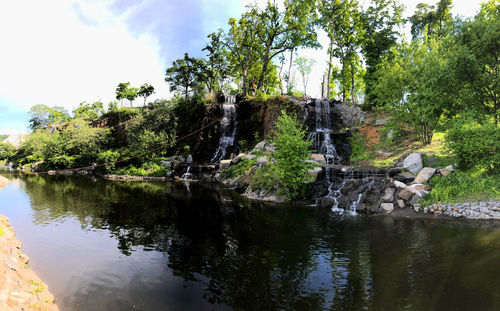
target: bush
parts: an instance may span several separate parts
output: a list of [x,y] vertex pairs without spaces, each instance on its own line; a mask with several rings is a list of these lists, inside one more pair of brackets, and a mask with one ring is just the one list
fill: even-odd
[[488,123],[481,125],[475,122],[459,121],[449,130],[445,141],[447,146],[456,156],[459,166],[464,169],[470,169],[476,167],[491,171],[498,172],[500,165],[500,127],[492,123]]
[[250,160],[244,158],[242,159],[241,159],[239,163],[228,168],[228,169],[221,172],[221,178],[226,179],[232,178],[250,173],[252,166],[256,165],[256,159]]
[[371,156],[367,152],[366,140],[362,134],[358,132],[353,134],[350,138],[350,144],[352,152],[351,151],[350,160],[352,162],[366,161],[371,159]]
[[270,191],[275,190],[275,187],[280,184],[279,172],[277,166],[268,163],[268,164],[258,168],[250,183],[250,188],[252,191],[259,190],[263,190]]
[[446,176],[432,178],[429,183],[433,188],[430,193],[424,201],[425,204],[431,204],[437,202],[451,202],[460,201],[464,199],[470,199],[488,197],[500,197],[500,176],[496,175],[490,176],[474,176],[470,173],[464,172],[457,172]]
[[286,111],[282,110],[281,114],[276,123],[276,129],[273,133],[272,141],[276,148],[274,155],[276,161],[276,171],[281,185],[283,186],[282,191],[290,199],[303,195],[305,190],[305,183],[310,181],[312,177],[308,174],[308,170],[312,167],[311,163],[306,162],[310,157],[312,152],[309,148],[312,142],[305,139],[306,132],[302,127],[296,117],[287,115]]
[[147,162],[138,167],[133,166],[135,165],[130,165],[126,167],[117,169],[113,172],[121,175],[138,176],[149,176],[160,177],[167,176],[169,169],[165,168],[166,167],[161,166],[154,162]]

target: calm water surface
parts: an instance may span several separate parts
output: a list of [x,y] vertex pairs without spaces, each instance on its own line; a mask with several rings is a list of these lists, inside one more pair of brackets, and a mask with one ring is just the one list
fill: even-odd
[[48,284],[62,310],[381,310],[500,310],[500,224],[496,222],[476,222],[447,219],[415,219],[361,216],[335,220],[326,210],[303,207],[267,207],[248,202],[231,192],[180,183],[119,183],[82,177],[42,176],[29,176],[21,178],[12,178],[12,183],[0,191],[0,213],[8,216],[31,261],[30,265]]

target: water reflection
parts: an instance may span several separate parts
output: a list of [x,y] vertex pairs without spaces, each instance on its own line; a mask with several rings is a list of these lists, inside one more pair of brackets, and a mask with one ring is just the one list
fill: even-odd
[[[116,240],[119,254],[105,262],[93,262],[102,268],[98,272],[88,273],[79,279],[79,288],[67,288],[64,295],[70,296],[64,310],[98,310],[105,305],[107,310],[153,309],[223,309],[227,307],[240,310],[494,310],[500,309],[500,277],[500,231],[497,224],[433,219],[409,219],[385,217],[358,217],[341,220],[332,219],[327,211],[309,208],[260,206],[243,200],[232,192],[210,189],[191,183],[187,189],[183,183],[116,183],[97,179],[55,176],[27,176],[16,186],[29,195],[34,227],[56,226],[71,219],[76,220],[82,231],[102,230],[109,236],[100,238]],[[109,245],[92,242],[92,252],[109,251]],[[72,251],[59,250],[76,262],[89,258],[72,258]],[[122,261],[128,262],[127,269],[117,268]],[[109,305],[109,295],[117,302]],[[88,302],[98,300],[95,308]],[[145,305],[146,299],[154,302]]]

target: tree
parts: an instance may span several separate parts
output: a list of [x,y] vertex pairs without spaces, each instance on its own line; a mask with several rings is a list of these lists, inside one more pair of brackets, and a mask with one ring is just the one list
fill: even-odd
[[385,57],[382,62],[377,72],[378,78],[378,83],[374,90],[377,97],[385,103],[385,108],[391,111],[394,117],[413,127],[423,144],[431,143],[434,131],[442,114],[459,100],[460,91],[454,82],[452,66],[449,56],[452,51],[452,45],[434,36],[428,37],[427,35],[422,38],[417,38],[410,43],[406,42],[397,45],[393,50],[394,58]]
[[231,70],[229,62],[227,58],[228,51],[225,47],[223,42],[224,38],[223,39],[224,34],[222,30],[217,31],[208,35],[210,42],[202,50],[208,52],[208,60],[206,68],[207,84],[209,92],[214,91],[221,92],[225,81],[229,75]]
[[73,115],[74,113],[75,118],[82,118],[90,120],[95,120],[104,114],[104,110],[103,103],[101,102],[97,102],[91,103],[81,102],[77,108],[73,110]]
[[454,67],[458,79],[469,92],[470,96],[469,101],[484,112],[492,114],[497,124],[499,117],[498,112],[500,108],[500,71],[499,67],[500,51],[500,5],[496,0],[491,0],[482,4],[480,11],[472,20],[464,22],[457,38],[457,52],[454,59],[456,63]]
[[[342,89],[342,99],[345,101],[350,92],[352,102],[355,102],[356,85],[355,81],[356,77],[360,75],[360,59],[358,53],[364,33],[363,26],[357,0],[320,0],[318,7],[320,17],[317,22],[326,32],[330,40],[328,69],[327,80],[327,84],[330,85],[331,77],[331,70],[333,66],[333,56],[338,57],[341,64],[341,76],[340,81]],[[328,99],[330,95],[329,88],[327,94]]]
[[144,98],[144,101],[143,106],[145,106],[147,97],[151,96],[155,92],[153,86],[147,83],[143,83],[145,84],[141,85],[137,93],[137,95]]
[[134,87],[129,87],[126,91],[124,95],[127,100],[129,100],[130,106],[131,107],[133,107],[132,102],[137,98],[138,94],[138,89]]
[[257,85],[257,89],[262,89],[267,68],[274,57],[284,52],[289,51],[293,52],[298,46],[309,46],[314,47],[318,46],[316,38],[316,33],[313,29],[312,17],[314,12],[314,1],[308,0],[286,0],[284,10],[280,10],[275,2],[268,1],[266,8],[261,11],[256,7],[251,8],[250,13],[257,16],[258,23],[256,36],[257,40],[251,43],[259,56],[262,66],[262,70]]
[[433,35],[437,34],[439,37],[447,33],[443,28],[447,21],[451,20],[450,7],[451,9],[452,0],[440,0],[436,6],[420,3],[417,5],[415,13],[408,19],[412,23],[411,32],[414,39],[425,32],[429,35]]
[[376,68],[386,54],[390,52],[391,47],[395,45],[397,38],[397,34],[396,27],[402,24],[402,14],[404,7],[399,4],[397,0],[372,0],[372,4],[361,14],[363,26],[366,32],[361,45],[366,65],[366,73],[363,77],[365,85],[365,92],[368,102],[369,107],[377,105],[377,99],[373,92],[374,87],[377,83]]
[[240,19],[231,18],[228,23],[230,28],[222,43],[226,47],[229,52],[228,60],[235,65],[241,77],[242,84],[241,88],[243,95],[247,94],[248,85],[247,78],[249,69],[253,66],[256,61],[256,48],[253,42],[256,40],[257,30],[257,25],[258,23],[256,15],[247,12],[242,15]]
[[117,87],[115,92],[116,96],[116,99],[120,101],[120,105],[122,105],[122,102],[125,97],[126,99],[127,91],[130,86],[130,82],[125,82],[127,83],[121,82],[123,83],[119,83]]
[[69,114],[65,108],[56,106],[52,107],[49,107],[45,105],[36,105],[30,109],[29,113],[31,117],[29,121],[31,130],[34,131],[41,128],[45,128],[51,124],[55,124],[69,120]]
[[281,115],[276,122],[276,129],[273,135],[272,141],[276,148],[274,155],[281,185],[283,185],[283,190],[289,199],[295,198],[301,194],[305,183],[311,179],[308,170],[311,164],[305,161],[310,158],[312,152],[309,148],[312,142],[305,139],[306,132],[302,127],[301,123],[294,117],[289,115],[283,110]]
[[300,57],[295,60],[295,63],[302,77],[304,89],[304,95],[308,94],[307,93],[307,87],[309,76],[312,70],[312,68],[315,64],[317,62],[313,59],[309,59],[304,57]]
[[186,100],[188,98],[190,90],[192,90],[198,86],[206,80],[203,71],[204,63],[202,59],[197,59],[189,56],[188,53],[184,53],[184,58],[175,60],[172,64],[172,66],[166,70],[166,76],[165,80],[169,85],[172,91],[183,91]]

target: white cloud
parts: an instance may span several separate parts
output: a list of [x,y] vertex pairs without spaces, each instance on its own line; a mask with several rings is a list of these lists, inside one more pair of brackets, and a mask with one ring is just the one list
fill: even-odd
[[146,32],[137,37],[130,34],[125,24],[126,12],[120,16],[114,15],[107,7],[105,2],[74,1],[54,0],[49,1],[29,0],[1,2],[0,7],[0,37],[2,41],[0,52],[0,95],[12,105],[26,110],[36,104],[56,105],[71,108],[76,106],[82,101],[102,100],[106,103],[114,98],[114,91],[119,82],[128,81],[137,86],[146,82],[154,85],[157,91],[155,97],[168,97],[168,85],[163,81],[165,65],[159,55],[160,46],[156,38]]

